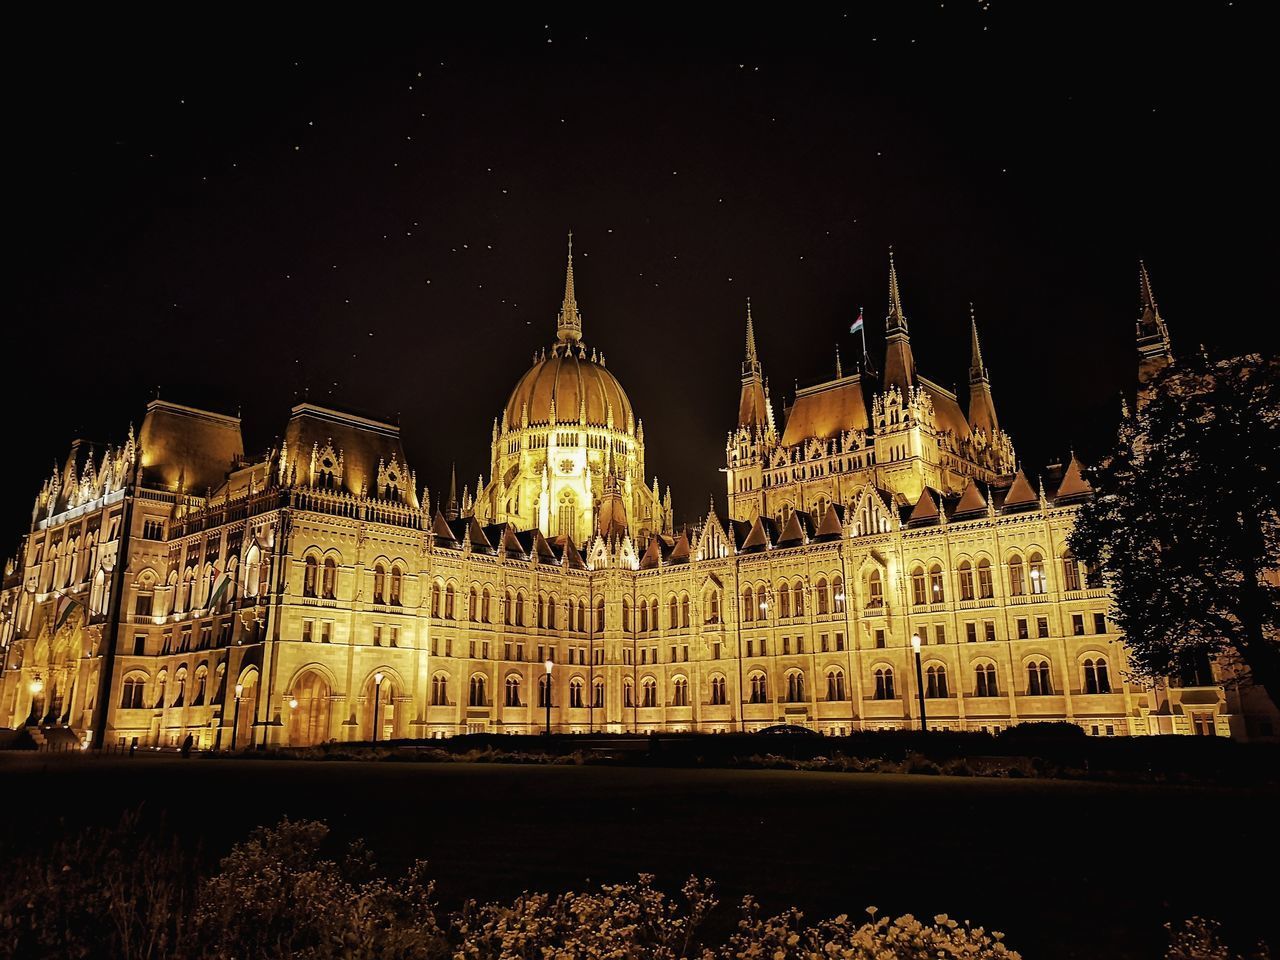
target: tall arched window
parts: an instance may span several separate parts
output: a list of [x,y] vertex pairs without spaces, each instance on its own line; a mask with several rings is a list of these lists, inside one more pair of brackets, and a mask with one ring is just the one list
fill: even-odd
[[882,608],[884,605],[883,592],[883,581],[879,570],[872,570],[868,579],[868,600],[867,604],[868,608]]
[[682,677],[674,679],[673,686],[673,695],[672,706],[677,707],[683,707],[688,706],[688,680]]
[[875,689],[874,700],[890,700],[896,698],[893,669],[889,667],[878,667],[874,672]]
[[144,705],[143,701],[145,682],[145,678],[136,676],[126,678],[122,684],[121,709],[141,709]]
[[804,674],[799,671],[793,671],[787,675],[787,702],[803,702],[805,699],[805,687]]
[[390,579],[389,602],[394,605],[401,605],[403,575],[399,567],[393,565],[390,574]]
[[816,595],[817,615],[828,615],[829,607],[828,584],[825,577],[819,577],[817,581],[815,591]]
[[990,561],[986,558],[982,558],[978,564],[978,594],[981,599],[989,599],[993,597],[993,584]]
[[623,630],[628,633],[632,631],[632,610],[630,600],[624,597],[622,601],[622,610]]
[[641,633],[645,633],[649,631],[649,610],[647,602],[641,601],[639,605],[639,629]]
[[557,626],[557,616],[558,600],[554,594],[548,599],[546,610],[546,625],[548,629],[555,630]]
[[1044,563],[1042,555],[1035,551],[1028,556],[1028,574],[1031,595],[1044,595],[1047,588]]
[[486,586],[482,591],[481,598],[481,607],[480,609],[481,621],[485,623],[491,623],[491,592]]
[[303,591],[303,596],[313,598],[317,596],[318,573],[319,567],[317,559],[314,555],[307,557],[305,563]]
[[1011,596],[1022,596],[1026,594],[1024,568],[1022,558],[1016,554],[1009,559],[1010,592]]
[[565,490],[561,494],[557,517],[558,535],[573,539],[576,543],[576,524],[577,516],[576,503],[572,492]]
[[571,681],[569,687],[569,706],[573,708],[581,708],[583,705],[583,681],[579,678],[574,677]]
[[778,602],[778,617],[784,619],[791,617],[791,600],[790,585],[785,581],[779,585],[777,592]]
[[1049,664],[1043,660],[1029,662],[1027,668],[1028,675],[1027,686],[1027,694],[1033,696],[1045,696],[1052,695],[1053,689]]
[[456,591],[454,585],[451,583],[446,585],[445,590],[445,618],[452,620],[456,619],[456,613],[455,609],[456,599]]
[[441,616],[441,589],[438,583],[433,582],[431,586],[431,616],[437,618]]
[[690,597],[686,594],[681,596],[681,624],[682,628],[688,628],[690,625]]
[[941,603],[945,601],[944,581],[943,572],[940,564],[935,563],[931,567],[929,573],[929,599],[931,603]]
[[833,668],[828,671],[827,676],[827,695],[826,699],[829,701],[843,701],[845,698],[845,682],[843,672],[837,668]]
[[519,592],[516,597],[515,616],[515,624],[518,626],[525,626],[525,597],[523,593]]
[[1068,592],[1077,591],[1081,588],[1079,565],[1071,552],[1067,551],[1062,558],[1063,580],[1063,589]]
[[514,613],[514,597],[511,591],[507,590],[505,595],[504,610],[504,623],[512,626]]
[[447,690],[447,677],[441,673],[432,678],[431,685],[431,705],[436,706],[448,705]]
[[843,579],[837,574],[833,579],[833,609],[836,614],[843,614],[845,611],[845,599]]
[[751,675],[749,679],[750,687],[750,702],[756,704],[768,702],[767,687],[767,680],[766,675],[762,672],[756,672]]
[[679,626],[679,620],[678,599],[673,593],[669,599],[669,627],[676,630]]
[[717,675],[711,678],[711,705],[725,705],[727,702],[727,687],[725,677]]
[[592,706],[596,708],[604,708],[605,686],[603,679],[598,678],[593,682],[592,691]]
[[721,623],[720,600],[720,594],[718,590],[713,588],[710,592],[708,599],[708,614],[707,623]]
[[751,622],[754,618],[754,593],[749,586],[743,591],[742,602],[742,614],[744,622]]
[[477,674],[471,677],[469,688],[469,705],[475,707],[487,706],[485,676]]
[[803,584],[798,580],[793,586],[793,602],[794,616],[801,617],[805,615],[805,593]]
[[924,605],[927,601],[927,588],[924,567],[918,566],[912,570],[910,578],[911,582],[912,600],[913,605]]
[[963,602],[975,599],[973,571],[971,563],[967,560],[963,560],[959,566],[959,580],[960,598]]
[[549,676],[544,675],[539,677],[538,682],[538,706],[544,708],[548,706],[550,702],[551,690],[551,680]]
[[478,599],[477,592],[474,586],[469,588],[468,601],[468,620],[472,622],[476,622],[478,618]]
[[505,682],[505,695],[504,704],[508,707],[518,707],[522,705],[520,699],[520,679],[515,676],[509,676]]
[[605,629],[605,601],[602,596],[596,603],[596,632],[603,633]]
[[385,567],[379,562],[375,567],[374,571],[373,588],[373,602],[378,603],[385,603],[385,594],[386,574]]
[[946,698],[948,694],[946,667],[942,665],[930,665],[926,670],[926,698]]
[[996,668],[992,662],[978,664],[975,668],[975,695],[979,697],[994,697],[999,695],[998,690]]
[[336,579],[337,569],[336,562],[333,557],[327,557],[324,562],[323,573],[322,594],[325,599],[335,599],[336,593]]
[[642,706],[647,707],[657,707],[657,682],[651,677],[646,677],[642,684],[642,693],[643,695]]
[[1109,694],[1111,690],[1107,661],[1102,657],[1085,659],[1084,666],[1085,692],[1091,694]]
[[623,680],[623,708],[631,708],[635,706],[634,695],[634,686],[633,682],[629,677]]

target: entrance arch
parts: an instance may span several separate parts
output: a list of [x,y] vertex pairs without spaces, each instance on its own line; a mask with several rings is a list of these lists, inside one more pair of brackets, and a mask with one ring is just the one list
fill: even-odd
[[398,736],[398,721],[396,700],[400,691],[399,678],[387,668],[381,668],[383,679],[380,687],[376,682],[374,673],[369,676],[364,686],[361,698],[360,735],[361,740],[373,740],[375,689],[378,695],[377,722],[378,727],[376,739],[381,742],[393,739]]
[[[309,746],[324,743],[330,739],[332,690],[329,683],[317,670],[306,670],[294,682],[290,697],[287,741],[290,746]],[[291,705],[294,700],[298,703],[296,708]]]

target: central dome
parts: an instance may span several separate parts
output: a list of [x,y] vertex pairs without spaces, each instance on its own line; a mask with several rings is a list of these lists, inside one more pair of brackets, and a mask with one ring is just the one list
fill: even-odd
[[529,424],[550,422],[553,402],[557,422],[605,425],[611,412],[615,429],[631,433],[634,423],[630,400],[617,379],[594,355],[589,358],[580,344],[557,343],[518,380],[506,407],[506,420],[513,427],[521,424],[526,405]]

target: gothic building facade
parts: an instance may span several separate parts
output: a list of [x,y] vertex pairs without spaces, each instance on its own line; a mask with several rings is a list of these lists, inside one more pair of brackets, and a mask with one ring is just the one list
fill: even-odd
[[[91,745],[175,746],[188,737],[208,750],[494,732],[563,732],[740,731],[789,722],[830,734],[919,726],[921,691],[930,727],[994,731],[1025,720],[1070,720],[1096,736],[1165,733],[1266,737],[1270,721],[1246,717],[1237,692],[1214,675],[1214,665],[1151,690],[1125,680],[1124,646],[1107,619],[1108,591],[1072,557],[1066,543],[1078,505],[1093,493],[1078,461],[1048,467],[1035,484],[1018,467],[1011,438],[1001,429],[972,314],[969,403],[918,372],[892,260],[883,375],[864,356],[852,373],[800,390],[778,424],[748,316],[738,421],[726,443],[729,512],[677,529],[669,493],[646,479],[643,425],[602,354],[584,343],[571,253],[554,344],[538,353],[493,424],[490,477],[432,504],[406,459],[397,425],[304,401],[293,408],[275,447],[259,456],[246,456],[239,419],[158,399],[149,403],[140,431],[97,453],[78,441],[39,491],[20,553],[8,563],[0,595],[0,724]],[[1143,379],[1172,354],[1144,269],[1138,343]]]

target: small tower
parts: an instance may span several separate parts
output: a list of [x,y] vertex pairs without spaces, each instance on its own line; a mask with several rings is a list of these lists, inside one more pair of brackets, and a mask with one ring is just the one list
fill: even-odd
[[1136,343],[1138,355],[1138,384],[1137,403],[1139,407],[1144,406],[1149,384],[1173,359],[1168,329],[1159,313],[1145,265],[1140,260],[1140,314],[1136,324]]
[[564,298],[557,320],[557,337],[561,343],[578,343],[582,338],[582,320],[575,298],[572,247],[572,230],[568,236],[568,255]]
[[750,302],[748,298],[746,325],[746,354],[742,366],[742,378],[738,424],[739,428],[745,428],[765,434],[772,434],[774,430],[773,414],[765,390],[761,364],[757,353]]
[[915,384],[916,372],[907,322],[902,306],[892,248],[890,248],[889,297],[889,309],[886,318],[886,353],[883,385],[886,392],[890,386],[897,386],[903,395],[908,395]]
[[989,373],[983,362],[978,334],[976,327],[976,316],[972,302],[970,308],[971,344],[971,364],[969,373],[970,395],[968,414],[969,423],[972,429],[984,431],[989,441],[1000,431],[990,386]]

